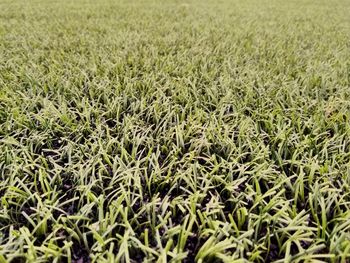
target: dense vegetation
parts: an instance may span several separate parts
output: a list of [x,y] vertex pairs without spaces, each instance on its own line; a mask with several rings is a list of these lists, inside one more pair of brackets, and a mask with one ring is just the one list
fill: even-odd
[[349,262],[350,252],[350,2],[345,0],[270,0],[194,0],[96,1],[0,0],[0,262],[273,262]]

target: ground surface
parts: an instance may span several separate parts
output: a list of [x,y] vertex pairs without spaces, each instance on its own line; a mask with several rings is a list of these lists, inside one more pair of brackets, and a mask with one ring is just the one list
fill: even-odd
[[350,247],[350,2],[345,0],[319,1],[246,0],[196,1],[83,1],[16,1],[0,0],[0,262],[207,262],[309,262],[316,260],[331,262],[349,262]]

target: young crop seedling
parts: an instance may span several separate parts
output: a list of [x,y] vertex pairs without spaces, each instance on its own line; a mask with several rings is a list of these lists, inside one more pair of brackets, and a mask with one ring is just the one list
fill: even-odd
[[21,262],[87,263],[138,262],[204,263],[211,262],[239,263],[252,262],[350,262],[350,2],[346,0],[249,0],[245,1],[231,0],[108,0],[94,1],[0,0],[0,263]]

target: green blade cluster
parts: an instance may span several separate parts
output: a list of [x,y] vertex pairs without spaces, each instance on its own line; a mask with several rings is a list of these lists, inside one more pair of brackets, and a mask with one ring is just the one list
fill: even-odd
[[347,0],[316,1],[252,0],[188,0],[48,1],[44,0],[18,1],[0,0],[0,263],[13,262],[200,262],[349,262],[350,256],[350,4]]

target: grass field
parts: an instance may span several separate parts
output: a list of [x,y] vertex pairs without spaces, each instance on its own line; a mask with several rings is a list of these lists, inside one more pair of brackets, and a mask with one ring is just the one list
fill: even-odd
[[115,0],[88,1],[0,0],[0,263],[13,262],[160,262],[350,262],[350,0],[270,0],[187,0]]

